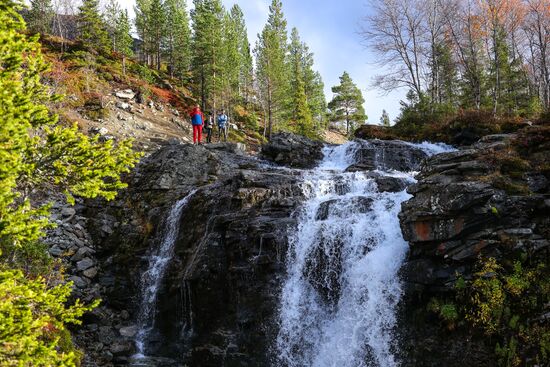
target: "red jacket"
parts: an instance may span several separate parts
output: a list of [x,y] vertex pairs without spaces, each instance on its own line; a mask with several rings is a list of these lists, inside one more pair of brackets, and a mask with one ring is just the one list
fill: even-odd
[[[200,108],[195,107],[190,113],[190,116],[192,120],[193,125],[204,125],[205,118],[203,113],[200,109]],[[201,122],[200,124],[196,123],[197,119],[196,120],[196,116],[200,116],[200,120]]]

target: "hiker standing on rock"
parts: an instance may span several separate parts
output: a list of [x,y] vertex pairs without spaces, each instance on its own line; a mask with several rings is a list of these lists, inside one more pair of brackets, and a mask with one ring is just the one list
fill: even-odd
[[207,135],[207,143],[211,143],[212,133],[214,125],[214,117],[215,113],[216,112],[212,111],[206,120],[204,129],[205,128]]
[[227,133],[228,117],[225,113],[225,110],[222,110],[218,115],[217,119],[218,129],[218,141],[221,141],[221,137],[223,133],[224,139],[224,141],[227,142]]
[[201,107],[197,104],[190,114],[191,119],[193,127],[193,143],[196,144],[201,144],[202,134],[202,130],[204,122],[204,115],[200,108]]

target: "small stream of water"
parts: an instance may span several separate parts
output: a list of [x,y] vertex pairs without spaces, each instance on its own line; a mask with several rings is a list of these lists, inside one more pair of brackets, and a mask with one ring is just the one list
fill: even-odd
[[149,255],[147,270],[141,275],[141,299],[138,320],[138,331],[136,337],[136,342],[137,354],[134,359],[144,358],[146,354],[146,345],[149,336],[154,327],[156,311],[157,295],[168,265],[173,257],[175,244],[179,231],[181,215],[184,209],[196,191],[195,189],[185,197],[174,204],[170,211],[168,216],[165,221],[160,236],[159,247],[152,250],[154,252]]

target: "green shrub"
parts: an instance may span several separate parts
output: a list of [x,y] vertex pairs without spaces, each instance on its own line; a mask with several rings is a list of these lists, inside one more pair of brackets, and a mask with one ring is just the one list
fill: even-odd
[[141,79],[145,81],[150,84],[153,84],[155,81],[155,76],[154,72],[150,68],[145,65],[143,65],[138,63],[134,63],[129,66],[129,70],[131,73],[136,75]]
[[49,287],[44,278],[40,277],[33,279],[26,278],[21,271],[3,270],[0,274],[0,362],[2,366],[45,366],[79,366],[79,353],[75,350],[65,327],[66,323],[80,324],[79,318],[87,311],[97,307],[99,300],[87,306],[82,305],[78,299],[72,306],[65,306],[71,293],[71,283]]

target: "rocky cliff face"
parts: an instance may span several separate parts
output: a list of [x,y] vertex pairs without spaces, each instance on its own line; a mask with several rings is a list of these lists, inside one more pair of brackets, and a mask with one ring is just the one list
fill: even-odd
[[[322,144],[293,136],[277,136],[261,154],[272,163],[245,154],[234,144],[214,144],[200,147],[181,144],[168,145],[146,158],[128,178],[129,187],[115,203],[91,202],[87,205],[88,227],[96,242],[96,257],[99,264],[97,279],[105,304],[89,318],[88,323],[100,325],[97,332],[87,332],[87,344],[100,348],[94,357],[99,364],[126,364],[135,350],[131,342],[135,335],[140,293],[140,275],[145,270],[150,249],[157,246],[165,217],[173,203],[197,188],[181,217],[174,258],[168,268],[161,285],[158,297],[156,325],[146,349],[150,354],[167,357],[178,356],[178,362],[196,366],[219,366],[272,365],[273,342],[277,332],[276,317],[281,280],[285,273],[284,262],[287,249],[287,235],[296,225],[295,211],[304,198],[301,186],[303,172],[290,167],[312,167],[323,157]],[[427,154],[405,143],[385,142],[360,143],[355,159],[358,163],[349,170],[402,169],[408,165],[416,168]],[[407,184],[402,178],[381,177],[373,173],[372,177],[383,191],[401,191]],[[123,319],[117,318],[119,314],[129,315]]]
[[[323,157],[322,144],[291,136],[278,136],[261,152],[264,160],[248,156],[235,144],[215,144],[204,146],[177,144],[167,145],[146,158],[127,179],[129,186],[114,203],[91,201],[80,207],[75,218],[87,232],[83,247],[93,251],[73,249],[90,258],[93,266],[73,274],[83,280],[81,292],[91,289],[105,300],[103,305],[87,317],[80,339],[88,354],[88,365],[125,365],[135,351],[133,342],[140,299],[140,280],[152,248],[157,247],[166,215],[176,201],[196,190],[182,214],[173,257],[162,280],[158,296],[156,325],[146,349],[148,353],[172,359],[158,360],[152,365],[229,366],[273,365],[273,341],[277,333],[276,316],[289,234],[296,225],[296,210],[304,199],[301,186],[303,170],[294,168],[313,167]],[[402,272],[406,285],[399,329],[403,366],[495,366],[492,346],[481,336],[458,331],[450,333],[425,311],[430,296],[451,293],[458,277],[470,278],[479,255],[502,257],[517,251],[539,254],[548,249],[548,182],[543,174],[526,168],[512,181],[504,181],[498,174],[502,168],[502,153],[508,151],[511,136],[490,136],[470,148],[435,156],[422,162],[428,155],[404,142],[358,141],[354,164],[347,171],[368,171],[378,169],[419,170],[418,183],[408,188],[413,198],[404,204],[400,215],[402,231],[410,246],[409,260]],[[381,191],[400,192],[409,184],[399,177],[385,177],[369,172]],[[96,272],[89,277],[83,272],[92,268]],[[59,214],[62,221],[70,213]]]
[[[294,225],[293,211],[301,201],[300,172],[282,167],[278,168],[245,154],[234,144],[199,146],[173,144],[165,147],[145,159],[128,179],[130,188],[114,203],[90,203],[88,215],[94,218],[89,229],[98,240],[98,257],[101,264],[99,278],[108,307],[118,312],[127,311],[131,315],[122,326],[122,332],[132,331],[125,340],[129,341],[134,336],[140,296],[139,279],[146,266],[150,248],[157,246],[164,219],[172,203],[198,188],[182,215],[175,247],[175,255],[162,282],[157,306],[158,312],[155,331],[147,348],[148,353],[160,356],[181,356],[177,362],[203,366],[236,365],[265,365],[269,357],[269,343],[275,331],[268,327],[276,309],[277,285],[281,276],[288,228]],[[124,363],[133,352],[132,348],[112,359],[117,363]]]
[[549,246],[549,216],[550,202],[548,198],[549,185],[546,177],[532,165],[513,154],[518,135],[494,135],[485,137],[471,147],[453,152],[435,156],[423,163],[417,184],[407,189],[414,197],[404,204],[400,216],[403,235],[410,244],[409,259],[403,270],[403,276],[407,284],[407,295],[402,306],[404,318],[402,325],[406,366],[495,366],[494,342],[479,333],[451,332],[442,326],[441,322],[426,312],[428,302],[431,297],[445,297],[454,294],[458,279],[472,279],[477,261],[482,258],[495,258],[498,263],[512,264],[520,253],[533,259],[544,259]]

